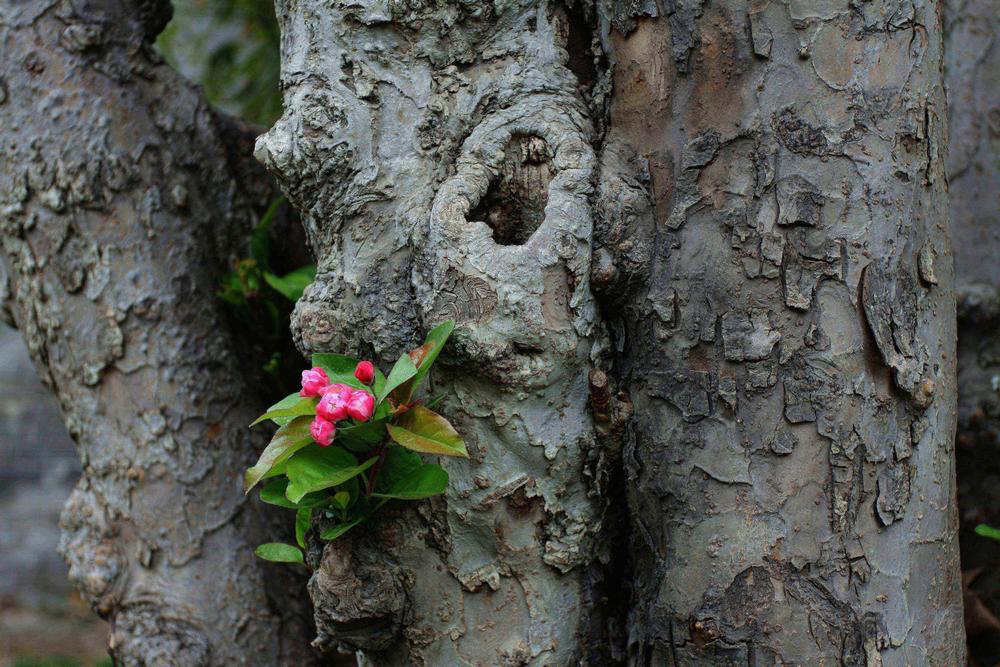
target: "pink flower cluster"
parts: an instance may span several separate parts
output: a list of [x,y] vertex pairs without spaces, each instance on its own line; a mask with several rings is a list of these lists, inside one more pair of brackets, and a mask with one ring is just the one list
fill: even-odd
[[[335,423],[349,417],[360,422],[367,421],[373,413],[375,401],[373,395],[366,390],[356,389],[344,384],[330,384],[328,376],[322,368],[316,367],[302,372],[302,383],[301,396],[312,397],[320,396],[320,400],[316,407],[316,416],[311,425],[310,432],[314,440],[321,446],[328,446],[333,442],[336,431]],[[360,361],[355,370],[355,377],[364,384],[370,384],[374,378],[374,367],[370,361]]]

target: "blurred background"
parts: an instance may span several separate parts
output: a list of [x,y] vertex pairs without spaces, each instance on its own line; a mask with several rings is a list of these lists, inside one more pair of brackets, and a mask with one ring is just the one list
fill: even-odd
[[55,399],[41,384],[18,332],[0,324],[0,667],[64,667],[112,664],[106,658],[107,627],[74,592],[67,579],[67,568],[57,551],[59,514],[81,471],[74,445],[64,428]]

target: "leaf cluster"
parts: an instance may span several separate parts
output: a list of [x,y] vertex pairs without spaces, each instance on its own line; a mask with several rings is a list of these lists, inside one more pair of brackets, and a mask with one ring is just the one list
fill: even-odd
[[252,232],[248,242],[248,256],[236,261],[232,270],[222,278],[218,295],[228,306],[239,327],[244,330],[253,332],[253,338],[260,351],[264,371],[273,376],[277,376],[282,360],[280,351],[288,337],[288,320],[292,305],[301,297],[306,287],[315,279],[316,267],[313,263],[280,275],[272,271],[270,239],[271,229],[278,211],[285,201],[282,196],[273,201]]
[[269,421],[279,426],[274,437],[245,475],[246,493],[262,482],[261,501],[296,511],[296,545],[276,543],[262,544],[255,553],[270,561],[303,563],[306,534],[315,523],[320,526],[319,538],[331,542],[369,519],[389,501],[418,501],[444,492],[449,482],[448,473],[437,463],[424,461],[420,454],[468,457],[465,442],[451,424],[416,397],[417,393],[455,326],[448,320],[430,331],[421,347],[402,355],[386,376],[377,369],[370,387],[361,383],[353,374],[359,360],[340,354],[313,354],[312,364],[325,370],[331,384],[342,384],[373,392],[376,402],[372,417],[366,422],[340,421],[333,444],[322,448],[311,438],[310,427],[320,398],[291,394],[272,406],[250,426]]

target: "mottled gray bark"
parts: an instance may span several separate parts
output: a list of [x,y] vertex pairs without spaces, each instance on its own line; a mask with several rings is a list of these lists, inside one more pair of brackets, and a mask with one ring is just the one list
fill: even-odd
[[[649,664],[957,665],[963,657],[954,500],[955,307],[942,154],[941,24],[934,2],[788,3],[419,3],[279,1],[286,113],[256,149],[302,212],[320,263],[319,277],[298,306],[292,328],[303,351],[349,351],[390,361],[440,318],[459,322],[438,385],[455,397],[446,410],[470,442],[471,462],[446,462],[453,481],[445,498],[310,553],[311,587],[321,645],[359,647],[372,664],[482,665]],[[627,615],[614,603],[633,586]]]
[[445,501],[430,504],[424,513],[402,512],[376,529],[330,545],[309,560],[318,568],[310,584],[321,644],[366,648],[374,665],[572,664],[580,658],[576,631],[587,619],[585,573],[599,552],[594,537],[601,531],[600,470],[602,448],[588,410],[588,370],[604,338],[589,286],[592,227],[589,199],[595,161],[589,112],[563,49],[568,35],[567,15],[528,2],[495,8],[487,4],[406,9],[393,3],[280,2],[286,115],[258,142],[257,155],[277,175],[302,214],[319,262],[319,275],[297,307],[292,329],[303,351],[348,351],[387,361],[414,344],[434,322],[453,317],[459,324],[436,389],[454,397],[445,410],[468,442],[472,461],[444,461],[453,479]]
[[[368,664],[961,665],[963,655],[953,497],[954,293],[942,156],[941,24],[933,2],[799,3],[420,3],[287,1],[279,4],[286,114],[256,147],[303,214],[320,272],[296,310],[292,328],[302,351],[349,351],[387,361],[412,345],[439,319],[459,323],[434,388],[452,397],[444,408],[468,441],[472,460],[445,462],[453,480],[446,496],[309,551],[319,648],[361,648]],[[237,478],[252,454],[243,429],[255,409],[211,299],[221,267],[249,220],[246,166],[226,160],[225,133],[197,95],[151,57],[147,45],[167,16],[160,2],[98,3],[84,7],[54,1],[1,4],[4,162],[0,167],[5,309],[21,329],[43,376],[57,390],[86,472],[66,512],[64,550],[87,600],[115,620],[114,650],[124,664],[300,664],[297,618],[271,609],[261,566],[250,555],[266,520],[240,498]]]
[[[604,241],[614,266],[628,268],[608,288],[619,308],[620,368],[634,403],[636,423],[625,449],[636,576],[629,650],[631,665],[957,665],[963,663],[953,463],[955,372],[954,296],[942,152],[941,23],[933,1],[852,3],[690,3],[647,20],[620,15],[609,32],[616,75],[602,169],[602,202],[609,202]],[[620,287],[627,279],[635,286],[625,300]]]
[[23,335],[41,377],[57,393],[68,430],[78,445],[84,472],[63,514],[62,552],[70,565],[70,576],[92,608],[112,620],[111,652],[121,665],[307,665],[308,625],[291,605],[278,604],[297,583],[253,557],[253,546],[267,538],[266,515],[240,493],[241,471],[256,455],[246,427],[260,405],[254,389],[247,386],[214,297],[220,277],[255,219],[254,209],[271,192],[219,137],[238,143],[240,129],[214,115],[196,90],[164,66],[149,45],[169,17],[169,4],[154,1],[24,2],[0,2],[0,243],[2,250],[0,293],[5,311]]

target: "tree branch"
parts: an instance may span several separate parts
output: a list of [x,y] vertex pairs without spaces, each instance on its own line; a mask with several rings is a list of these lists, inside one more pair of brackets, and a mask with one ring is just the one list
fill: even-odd
[[229,257],[255,220],[252,184],[240,182],[240,170],[230,168],[214,115],[197,91],[160,62],[148,43],[169,19],[169,2],[93,3],[77,12],[70,3],[22,3],[6,0],[0,6],[5,22],[5,54],[0,70],[8,92],[0,135],[6,156],[0,168],[0,232],[11,307],[38,370],[58,395],[68,429],[78,445],[85,471],[64,512],[61,549],[70,565],[70,577],[96,611],[114,620],[110,650],[123,665],[309,664],[308,625],[286,601],[272,572],[252,555],[253,546],[268,538],[267,517],[239,494],[241,470],[254,458],[254,444],[246,428],[257,408],[213,297]]

